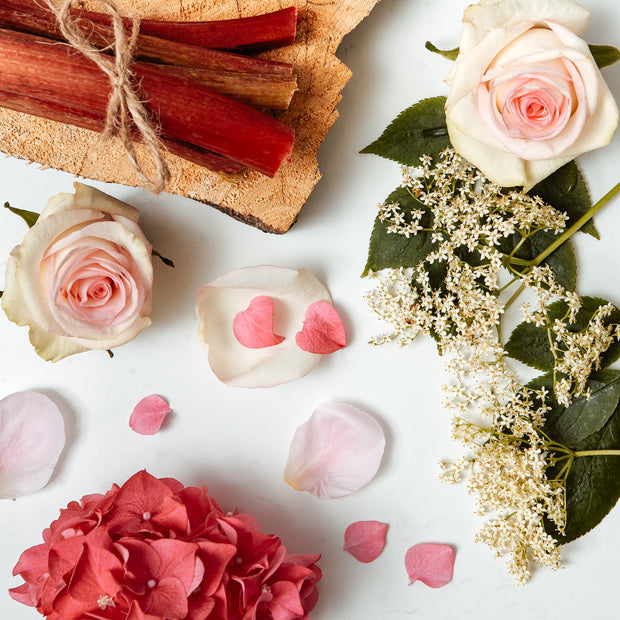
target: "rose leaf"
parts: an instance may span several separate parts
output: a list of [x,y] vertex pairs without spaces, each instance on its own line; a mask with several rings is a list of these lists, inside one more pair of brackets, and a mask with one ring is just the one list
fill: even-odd
[[[362,277],[366,276],[371,271],[379,271],[386,268],[413,267],[418,265],[428,254],[436,249],[436,244],[431,241],[431,234],[421,231],[414,235],[407,236],[388,232],[389,224],[377,216],[370,239],[368,258]],[[397,203],[408,222],[411,211],[420,209],[428,212],[423,217],[421,223],[425,228],[430,227],[431,215],[427,207],[419,201],[405,188],[401,187],[392,192],[385,201],[386,204]]]
[[435,97],[422,100],[405,110],[389,125],[378,139],[363,149],[361,153],[375,154],[388,159],[394,160],[404,165],[415,166],[419,165],[421,156],[427,154],[432,156],[435,161],[439,161],[439,154],[450,145],[446,122],[444,106],[446,97]]
[[388,525],[377,521],[358,521],[348,526],[345,531],[344,540],[345,541],[344,550],[353,556],[354,558],[363,563],[368,563],[373,561],[378,558],[384,549]]
[[443,586],[450,582],[453,576],[453,571],[455,560],[455,551],[451,546],[443,544],[434,544],[426,543],[412,546],[406,553],[405,560],[405,564],[409,579],[410,585],[419,580],[432,588],[438,588]]
[[[547,204],[561,212],[565,212],[568,216],[567,227],[571,226],[591,208],[592,202],[585,180],[574,159],[563,166],[531,189],[529,193],[538,196]],[[593,236],[598,239],[599,235],[592,220],[589,220],[580,230]]]
[[588,46],[599,69],[613,64],[620,60],[620,50],[612,46],[604,45],[591,45]]
[[[516,327],[505,345],[505,349],[509,356],[525,364],[544,372],[553,371],[555,360],[550,347],[547,329],[523,322]],[[568,332],[575,333],[585,330],[598,308],[609,303],[604,299],[585,296],[582,300],[582,305],[576,316],[575,321],[567,326]],[[562,300],[550,305],[547,309],[549,320],[552,324],[556,319],[562,319],[568,314],[568,304]],[[620,358],[620,342],[614,341],[610,347],[601,355],[601,367],[605,368]],[[614,309],[610,316],[603,321],[606,326],[612,323],[620,323],[620,310]]]
[[[550,408],[543,431],[553,440],[575,451],[606,450],[620,450],[620,371],[606,369],[591,376],[587,384],[592,393],[589,399],[583,398],[577,399],[568,407],[560,406],[552,396],[546,403]],[[611,455],[607,456],[577,456],[572,463],[566,482],[566,524],[564,536],[555,531],[552,524],[547,524],[550,533],[561,543],[567,543],[580,537],[595,527],[612,509],[620,497],[620,457]],[[549,373],[529,384],[534,388],[546,387],[551,391],[553,379]],[[563,460],[548,470],[547,475],[551,480],[563,465]]]

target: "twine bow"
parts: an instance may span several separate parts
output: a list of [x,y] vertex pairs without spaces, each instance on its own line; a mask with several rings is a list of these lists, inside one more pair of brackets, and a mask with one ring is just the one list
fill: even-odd
[[[53,0],[44,0],[57,19],[62,35],[70,45],[95,63],[109,78],[112,89],[108,103],[105,128],[103,133],[104,139],[114,135],[119,137],[134,170],[146,188],[156,193],[162,192],[170,177],[170,172],[163,157],[161,145],[156,128],[152,122],[148,111],[138,96],[132,82],[131,64],[138,38],[140,23],[139,17],[131,18],[131,30],[127,33],[123,19],[113,0],[99,0],[110,12],[114,33],[114,42],[110,46],[114,51],[114,58],[109,57],[103,51],[91,44],[81,31],[78,20],[71,15],[70,11],[77,0],[63,0],[57,6]],[[148,177],[139,161],[131,135],[132,123],[138,131],[142,142],[150,153],[155,165],[154,179]]]

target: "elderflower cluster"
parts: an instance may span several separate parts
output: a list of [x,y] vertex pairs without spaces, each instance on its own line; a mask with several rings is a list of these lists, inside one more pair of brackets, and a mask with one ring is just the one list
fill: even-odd
[[[537,198],[520,192],[502,193],[501,188],[490,182],[452,150],[447,150],[434,168],[429,157],[422,158],[420,169],[404,168],[403,184],[421,206],[405,214],[396,204],[380,205],[380,218],[392,233],[405,235],[424,234],[431,250],[415,265],[373,274],[379,284],[365,296],[371,309],[392,326],[392,332],[370,341],[377,345],[393,339],[407,345],[420,333],[431,334],[448,360],[446,367],[454,380],[444,387],[448,406],[455,413],[454,436],[471,450],[472,456],[444,467],[444,478],[455,481],[467,475],[470,492],[477,497],[478,511],[489,518],[476,537],[500,555],[508,555],[510,570],[521,583],[528,579],[530,561],[558,568],[560,559],[556,541],[544,529],[545,519],[554,523],[560,533],[565,525],[563,484],[548,480],[545,472],[553,460],[540,430],[545,421],[544,391],[538,394],[539,403],[504,364],[505,353],[498,335],[504,307],[500,300],[501,279],[519,245],[508,255],[501,251],[515,238],[524,240],[539,230],[562,231],[567,218]],[[539,283],[541,291],[550,287]]]
[[406,345],[420,333],[430,334],[438,340],[441,352],[469,345],[480,339],[499,324],[503,309],[499,302],[500,280],[506,256],[501,250],[501,243],[516,234],[523,239],[539,230],[563,230],[565,216],[535,197],[516,191],[503,193],[501,187],[485,179],[478,170],[463,159],[452,149],[446,149],[434,168],[431,157],[423,156],[420,169],[403,168],[403,185],[419,203],[419,207],[406,213],[395,203],[379,205],[379,219],[387,225],[388,232],[407,236],[425,234],[430,250],[418,264],[382,272],[377,287],[365,296],[370,308],[393,327],[393,331],[373,340],[374,345],[395,339]]
[[[582,300],[576,293],[566,290],[558,284],[549,266],[535,268],[522,279],[534,292],[536,297],[533,310],[527,305],[522,306],[523,317],[525,321],[547,330],[549,342],[554,359],[554,391],[558,403],[568,407],[575,397],[584,396],[589,399],[590,392],[586,385],[592,372],[599,369],[602,355],[620,336],[620,325],[607,320],[615,310],[614,304],[608,303],[596,308],[584,327],[579,329],[577,325],[578,314],[582,307]],[[565,310],[562,317],[551,316],[551,302],[562,303]]]

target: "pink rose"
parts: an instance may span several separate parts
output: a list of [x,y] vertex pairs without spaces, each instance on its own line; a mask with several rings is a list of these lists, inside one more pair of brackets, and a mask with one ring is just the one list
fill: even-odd
[[572,0],[483,0],[465,10],[459,56],[446,80],[451,88],[446,104],[446,117],[451,142],[458,152],[476,166],[491,180],[503,186],[523,186],[528,189],[570,160],[585,152],[607,145],[618,123],[618,108],[585,42],[578,36],[585,30],[589,16],[588,11]]
[[137,224],[139,212],[132,207],[89,186],[75,182],[75,195],[62,193],[51,198],[35,224],[27,233],[21,245],[14,248],[8,262],[2,306],[11,322],[30,327],[30,339],[38,354],[46,360],[57,361],[69,355],[91,349],[110,349],[130,341],[150,323],[152,276],[151,246]]

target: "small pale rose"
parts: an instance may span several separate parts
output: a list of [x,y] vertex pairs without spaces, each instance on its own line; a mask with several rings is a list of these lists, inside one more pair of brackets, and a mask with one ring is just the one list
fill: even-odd
[[476,166],[491,180],[503,186],[523,186],[528,189],[580,154],[607,145],[618,123],[618,108],[596,65],[588,46],[579,36],[586,29],[589,12],[572,0],[482,0],[465,11],[459,56],[446,80],[451,88],[446,104],[446,119],[451,142],[458,152]]
[[275,386],[305,376],[320,360],[322,355],[301,349],[296,340],[296,334],[302,330],[307,309],[317,302],[331,303],[331,296],[325,286],[307,270],[296,270],[273,266],[254,266],[233,271],[202,287],[197,294],[197,314],[200,321],[199,336],[206,351],[211,368],[219,380],[231,386],[251,388]]
[[13,249],[8,262],[2,306],[9,319],[21,326],[29,326],[31,342],[42,359],[57,361],[69,355],[92,349],[110,349],[130,341],[150,323],[152,280],[151,246],[138,225],[139,212],[134,208],[94,188],[75,182],[75,194],[61,193],[51,198],[35,224],[27,233],[21,245]]

